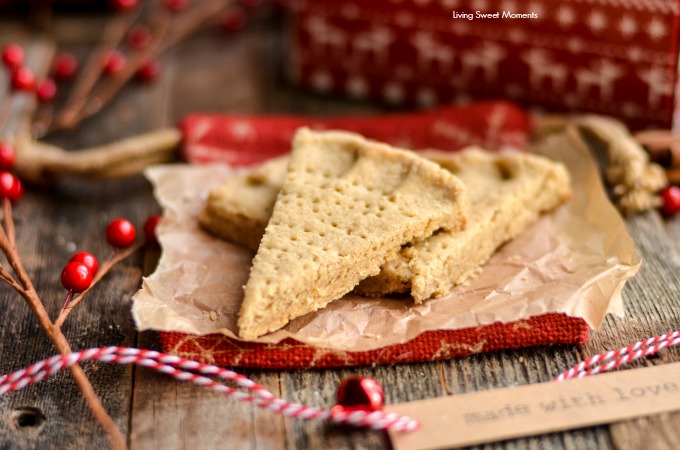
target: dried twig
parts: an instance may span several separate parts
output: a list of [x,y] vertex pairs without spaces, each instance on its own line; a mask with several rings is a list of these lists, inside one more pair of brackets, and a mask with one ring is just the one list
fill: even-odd
[[[133,53],[124,70],[114,77],[104,80],[98,88],[95,84],[101,74],[101,60],[97,61],[99,65],[99,70],[90,69],[87,73],[88,77],[96,75],[95,81],[86,86],[87,90],[82,89],[78,80],[75,85],[85,96],[81,96],[79,102],[71,102],[65,111],[61,112],[52,125],[50,131],[62,128],[69,128],[77,125],[85,119],[95,114],[107,105],[144,64],[158,57],[170,48],[189,36],[209,24],[213,24],[215,17],[219,17],[219,13],[235,2],[231,0],[219,0],[202,3],[174,19],[165,9],[159,6],[151,13],[152,33],[152,39],[148,46]],[[108,52],[112,49],[107,46]]]
[[79,113],[87,101],[90,93],[102,74],[104,59],[117,47],[124,37],[126,32],[137,17],[133,14],[117,14],[107,25],[104,30],[101,44],[92,52],[76,80],[72,89],[61,110],[54,119],[51,129],[70,128],[76,124]]
[[168,128],[117,141],[106,145],[78,151],[66,151],[60,148],[28,139],[15,141],[17,159],[14,170],[19,177],[26,181],[42,184],[47,184],[63,176],[76,176],[101,179],[127,176],[139,173],[148,165],[171,161],[175,159],[177,148],[181,140],[181,132],[174,128]]
[[129,248],[115,254],[115,256],[108,261],[101,267],[100,267],[89,288],[82,292],[72,299],[68,303],[61,311],[54,323],[55,327],[60,328],[63,324],[72,310],[84,299],[87,294],[112,268],[119,262],[134,253],[142,247],[144,243],[139,243]]

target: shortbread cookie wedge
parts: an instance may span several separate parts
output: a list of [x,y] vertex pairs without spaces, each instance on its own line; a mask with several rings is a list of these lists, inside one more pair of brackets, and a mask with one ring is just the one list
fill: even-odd
[[239,335],[245,339],[252,339],[282,327],[292,319],[319,309],[349,292],[364,278],[377,274],[384,263],[395,256],[402,244],[426,238],[438,229],[457,230],[464,226],[468,211],[467,196],[461,182],[449,172],[413,153],[364,139],[358,135],[342,132],[315,132],[301,128],[295,135],[291,159],[285,179],[251,268],[238,321]]
[[478,150],[469,150],[454,156],[441,152],[429,152],[424,154],[458,176],[468,188],[471,206],[470,217],[466,229],[458,232],[441,232],[404,250],[403,255],[409,262],[411,296],[417,304],[429,298],[445,295],[455,286],[463,282],[482,264],[487,261],[500,245],[512,239],[536,220],[541,213],[553,209],[571,196],[570,178],[565,166],[542,157],[524,153],[512,152],[496,155]]
[[290,159],[288,155],[270,160],[259,166],[248,174],[232,177],[211,191],[205,205],[199,217],[199,222],[204,228],[221,237],[255,251],[257,250],[272,213],[276,198],[283,184]]
[[[496,248],[512,238],[533,222],[540,213],[550,210],[565,200],[571,193],[568,173],[562,164],[528,153],[512,153],[496,154],[472,148],[456,153],[430,151],[423,154],[455,173],[466,184],[472,203],[471,215],[474,222],[484,225],[472,227],[453,242],[447,234],[434,236],[412,249],[405,249],[394,258],[383,265],[379,274],[362,281],[354,290],[362,295],[379,296],[392,293],[412,293],[413,265],[419,273],[414,297],[418,303],[431,296],[445,295],[450,288],[463,282],[492,255]],[[219,195],[211,196],[205,209],[212,214],[232,217],[233,224],[219,227],[219,220],[203,224],[216,222],[217,226],[210,229],[224,238],[256,250],[262,235],[262,230],[274,203],[288,164],[288,158],[282,158],[257,168],[247,177],[237,177],[225,183],[225,187],[234,183],[241,186],[236,189],[219,189]],[[244,210],[239,204],[251,196],[241,194],[243,189],[257,189],[261,183],[272,187],[266,192],[258,191],[260,201],[267,206],[257,213],[262,226],[247,226],[249,217],[240,218],[233,212]],[[489,211],[502,206],[507,212],[506,202],[516,202],[524,205],[519,214],[498,214],[487,223],[483,222]],[[232,231],[242,229],[249,234],[247,239]],[[444,250],[450,255],[444,259],[440,253]],[[417,255],[428,261],[421,265]],[[252,185],[248,177],[259,180]],[[470,249],[462,245],[466,239]],[[475,244],[475,239],[479,239],[480,245]],[[440,252],[433,251],[439,245]]]

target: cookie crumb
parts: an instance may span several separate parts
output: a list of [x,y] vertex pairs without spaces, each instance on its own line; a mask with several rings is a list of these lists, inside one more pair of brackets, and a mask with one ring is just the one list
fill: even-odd
[[212,321],[217,321],[218,317],[218,315],[216,311],[210,311],[209,315],[209,319]]

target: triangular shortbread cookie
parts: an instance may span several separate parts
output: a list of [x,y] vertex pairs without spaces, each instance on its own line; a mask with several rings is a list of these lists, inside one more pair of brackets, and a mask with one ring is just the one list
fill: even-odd
[[423,156],[431,159],[458,176],[467,188],[471,207],[468,223],[464,231],[452,232],[441,232],[402,251],[401,256],[386,264],[379,275],[365,280],[357,287],[357,291],[369,295],[382,295],[386,292],[410,292],[416,303],[446,294],[455,286],[463,282],[486,262],[500,245],[512,239],[536,220],[541,213],[553,209],[571,196],[570,177],[564,165],[540,156],[521,152],[507,152],[496,154],[472,148],[455,154],[444,152],[423,152]]
[[403,244],[426,238],[438,229],[457,230],[464,226],[468,207],[463,185],[447,171],[413,153],[364,139],[358,135],[342,132],[314,132],[303,128],[295,134],[291,160],[285,180],[251,268],[238,321],[239,333],[243,339],[252,339],[281,327],[292,319],[321,308],[349,292],[364,278],[377,274],[384,263],[395,256]]

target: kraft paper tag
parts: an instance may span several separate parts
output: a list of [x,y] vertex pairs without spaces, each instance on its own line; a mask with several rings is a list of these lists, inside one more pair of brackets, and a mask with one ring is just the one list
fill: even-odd
[[409,416],[421,422],[422,428],[411,433],[389,432],[395,450],[437,449],[472,445],[609,423],[631,418],[676,410],[680,410],[680,362],[658,366],[604,374],[560,382],[551,382],[477,392],[389,406],[386,410]]

